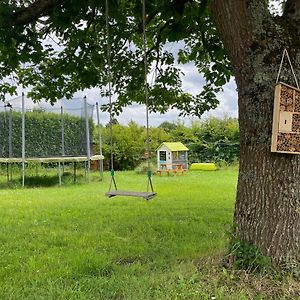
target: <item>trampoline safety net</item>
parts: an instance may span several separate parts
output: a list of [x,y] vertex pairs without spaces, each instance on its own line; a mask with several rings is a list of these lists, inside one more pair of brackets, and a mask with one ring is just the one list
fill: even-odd
[[[25,107],[24,111],[25,115],[25,158],[65,157],[92,156],[92,139],[93,117],[94,105],[89,104],[85,99],[76,98],[71,100],[60,100],[53,106],[44,102],[36,104],[26,97],[24,98]],[[0,158],[22,158],[22,96],[16,98],[0,104]]]

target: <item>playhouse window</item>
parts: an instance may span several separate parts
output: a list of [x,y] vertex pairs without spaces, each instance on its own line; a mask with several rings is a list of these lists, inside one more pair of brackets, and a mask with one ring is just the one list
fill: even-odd
[[173,160],[178,160],[178,152],[172,152]]
[[159,157],[160,161],[166,161],[166,151],[160,151],[159,153]]
[[179,154],[179,159],[181,160],[185,160],[186,158],[186,152],[184,151],[180,151]]

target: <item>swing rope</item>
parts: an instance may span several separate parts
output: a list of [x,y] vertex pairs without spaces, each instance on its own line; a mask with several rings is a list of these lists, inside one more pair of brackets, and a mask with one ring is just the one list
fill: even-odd
[[111,48],[110,44],[109,25],[109,11],[108,0],[106,0],[105,15],[106,26],[107,48],[107,65],[108,87],[109,108],[110,120],[110,165],[111,179],[109,189],[110,192],[113,184],[117,191],[117,187],[114,175],[115,175],[114,168],[113,147],[113,131],[112,133],[113,128],[112,103],[112,95],[111,74]]
[[299,87],[297,79],[295,74],[294,69],[289,56],[287,49],[285,48],[283,52],[283,53],[279,69],[276,81],[276,85],[279,81],[279,78],[281,73],[284,59],[284,58],[286,55],[288,60],[294,79],[297,87],[299,90]]
[[[156,194],[154,191],[152,180],[152,173],[150,167],[150,140],[149,117],[149,99],[147,83],[147,73],[148,69],[147,58],[147,48],[146,25],[146,15],[145,0],[141,0],[142,2],[142,15],[143,37],[143,49],[144,71],[144,90],[146,110],[146,143],[147,147],[146,151],[147,165],[147,188],[146,192],[140,192],[122,191],[118,190],[115,179],[114,163],[113,152],[113,134],[112,101],[111,68],[111,49],[109,31],[109,13],[108,0],[106,0],[106,5],[105,14],[106,24],[107,46],[108,83],[109,103],[110,125],[110,155],[111,177],[109,191],[105,194],[109,197],[120,196],[125,196],[142,197],[148,200],[154,197]],[[111,190],[113,185],[115,189],[114,193]],[[148,191],[151,189],[151,192]]]
[[142,0],[142,14],[143,36],[143,41],[144,63],[144,93],[145,97],[146,113],[146,140],[147,150],[146,148],[147,154],[147,178],[148,176],[147,192],[147,194],[149,190],[149,186],[151,187],[151,191],[154,192],[152,181],[151,177],[152,175],[150,167],[150,139],[149,118],[149,99],[147,83],[147,75],[148,71],[147,56],[147,47],[146,26],[146,15],[145,0]]

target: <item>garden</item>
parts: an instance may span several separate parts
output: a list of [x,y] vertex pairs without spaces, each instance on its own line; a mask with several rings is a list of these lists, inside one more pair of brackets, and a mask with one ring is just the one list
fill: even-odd
[[[0,114],[0,299],[300,299],[300,181],[300,88],[297,80],[300,69],[299,37],[300,27],[300,0],[226,0],[176,0],[172,1],[150,0],[91,0],[87,1],[61,0],[0,0],[0,99],[3,103]],[[78,94],[85,103],[80,118],[64,117],[65,108],[60,106],[60,115],[42,117],[42,111],[25,107],[25,97],[54,106],[62,99],[75,99]],[[174,123],[164,122],[156,128],[150,126],[150,113],[165,114],[171,109],[178,115],[199,119],[188,126],[179,121]],[[125,126],[118,119],[127,107],[141,120],[139,105],[145,106],[145,128],[131,121]],[[214,162],[219,170],[209,172],[185,170],[187,163]],[[97,128],[93,129],[85,93],[94,94],[93,101],[97,107]],[[208,111],[216,109],[220,103],[219,109],[239,118],[201,119]],[[150,201],[125,196],[121,189],[143,191],[148,182],[146,199],[158,195]],[[22,110],[8,99],[22,91]],[[109,123],[100,125],[99,111],[109,114]],[[44,139],[39,135],[47,122]],[[155,189],[148,193],[152,178]],[[159,167],[169,174],[157,174]],[[73,131],[75,142],[69,143]],[[112,195],[109,183],[115,190]]]

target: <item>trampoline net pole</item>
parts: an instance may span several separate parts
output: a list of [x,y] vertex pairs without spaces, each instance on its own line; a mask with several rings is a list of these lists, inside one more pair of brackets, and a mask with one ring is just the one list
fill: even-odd
[[[10,106],[9,111],[9,133],[8,138],[9,158],[11,159],[13,157],[12,144],[12,109]],[[10,163],[9,166],[9,179],[11,182],[12,178],[12,163]]]
[[[62,105],[61,107],[61,152],[62,156],[65,156],[65,138],[64,121],[64,110]],[[64,175],[65,166],[63,161],[62,166],[62,171]]]
[[[102,140],[101,127],[100,123],[99,108],[98,101],[96,104],[97,121],[98,133],[99,149],[99,153],[102,158],[103,153],[102,152]],[[99,162],[99,169],[101,181],[103,178],[103,159],[100,159]]]
[[2,143],[4,139],[4,137],[2,137],[2,127],[1,112],[0,115],[0,157],[4,156],[3,155],[3,152]]
[[25,184],[25,100],[24,93],[22,93],[22,185],[24,188]]
[[64,113],[63,106],[61,106],[61,150],[62,156],[65,156],[65,144],[64,129]]
[[85,116],[86,132],[86,150],[88,162],[87,163],[88,181],[89,181],[90,161],[91,154],[90,151],[90,141],[89,122],[88,113],[87,100],[85,95],[84,100],[84,112]]

